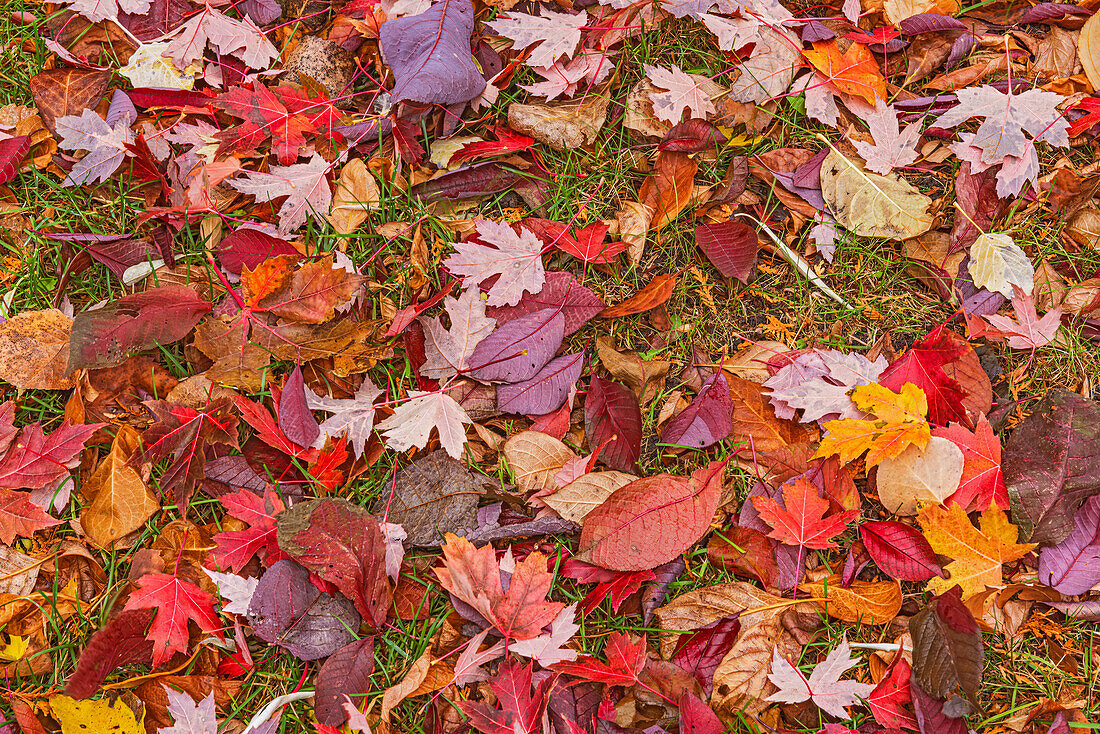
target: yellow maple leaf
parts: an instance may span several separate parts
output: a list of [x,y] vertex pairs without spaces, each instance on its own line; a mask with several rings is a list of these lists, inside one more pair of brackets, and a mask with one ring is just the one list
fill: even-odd
[[913,444],[923,449],[930,439],[930,428],[927,422],[927,400],[923,390],[911,383],[905,383],[898,394],[876,383],[858,387],[851,392],[852,399],[860,409],[873,415],[873,419],[847,419],[824,422],[823,427],[827,432],[814,458],[822,458],[837,454],[842,463],[849,463],[867,451],[866,464],[869,469],[885,459],[895,457]]
[[143,709],[136,713],[122,699],[113,703],[107,699],[91,700],[75,700],[67,696],[59,694],[50,697],[49,704],[52,716],[60,723],[62,734],[145,734]]
[[994,504],[980,516],[980,530],[972,525],[964,509],[955,503],[946,508],[940,505],[933,505],[921,508],[918,519],[925,536],[935,552],[953,559],[945,568],[951,578],[933,578],[927,588],[938,595],[957,584],[961,587],[964,600],[987,591],[987,587],[998,588],[1004,586],[1002,574],[1004,564],[1019,559],[1036,547],[1036,544],[1018,544],[1018,527],[1009,522],[1004,511]]

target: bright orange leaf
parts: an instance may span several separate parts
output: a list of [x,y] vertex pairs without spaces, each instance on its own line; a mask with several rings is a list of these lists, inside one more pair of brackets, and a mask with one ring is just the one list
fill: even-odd
[[868,47],[854,42],[844,53],[840,52],[838,42],[834,39],[828,41],[816,43],[813,49],[804,51],[805,58],[838,89],[844,93],[864,99],[868,104],[875,105],[876,98],[885,100],[887,95],[886,81]]

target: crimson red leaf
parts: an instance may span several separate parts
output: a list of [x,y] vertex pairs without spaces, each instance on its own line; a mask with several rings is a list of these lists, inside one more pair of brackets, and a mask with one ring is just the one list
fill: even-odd
[[633,473],[641,452],[642,423],[640,409],[633,393],[623,386],[597,375],[593,377],[584,403],[586,440],[591,451],[599,451],[599,457],[609,468]]
[[914,345],[908,352],[891,363],[878,379],[879,384],[898,393],[905,383],[911,383],[923,390],[927,398],[929,421],[944,426],[950,421],[966,421],[966,410],[962,404],[965,394],[957,381],[948,376],[943,367],[962,359],[967,350],[966,345],[953,339],[949,332],[940,326]]
[[524,666],[512,657],[502,663],[496,677],[489,682],[489,686],[496,695],[498,707],[492,707],[481,701],[459,701],[459,707],[470,719],[469,724],[484,734],[532,734],[543,731],[540,724],[549,696],[549,692],[555,682],[555,676],[546,676],[532,692],[533,666]]
[[242,228],[231,233],[218,244],[218,260],[224,268],[235,275],[240,275],[244,267],[252,271],[261,263],[270,257],[282,255],[296,256],[300,253],[288,242],[255,229],[246,229]]
[[45,434],[40,424],[35,423],[25,426],[17,439],[12,442],[9,449],[0,462],[0,489],[39,489],[59,480],[69,473],[68,465],[80,452],[93,433],[105,424],[101,423],[73,426],[66,420],[61,426],[49,434]]
[[352,642],[335,652],[321,666],[317,679],[314,709],[317,720],[322,724],[339,727],[349,718],[343,704],[350,698],[353,705],[361,707],[362,700],[370,689],[370,677],[374,669],[375,637],[367,637]]
[[211,307],[194,289],[179,285],[168,285],[121,297],[99,309],[78,313],[74,319],[70,344],[69,370],[109,367],[120,364],[133,354],[151,347],[169,344],[185,337]]
[[138,587],[130,596],[126,603],[125,610],[152,608],[156,610],[152,624],[149,628],[147,638],[153,642],[153,666],[157,667],[166,662],[176,653],[185,652],[188,648],[188,625],[193,621],[204,632],[215,636],[220,640],[224,638],[218,618],[214,608],[215,600],[213,596],[197,586],[172,575],[161,573],[150,573],[143,576],[136,582]]
[[315,463],[319,454],[318,450],[304,447],[291,440],[275,422],[267,408],[242,396],[238,396],[235,402],[246,422],[255,429],[259,438],[269,446],[287,455],[301,459],[309,464]]
[[490,195],[506,191],[522,179],[520,175],[511,170],[506,169],[496,162],[485,162],[464,167],[413,186],[409,193],[411,198],[420,198],[427,202],[443,200],[451,200]]
[[829,502],[821,497],[813,483],[803,477],[799,477],[792,483],[784,486],[782,506],[773,497],[761,496],[752,497],[752,503],[764,521],[774,529],[768,535],[784,544],[804,548],[825,549],[837,547],[831,539],[843,531],[852,518],[859,514],[856,510],[827,514],[830,507]]
[[542,309],[531,314],[509,321],[477,344],[469,358],[471,376],[482,381],[520,382],[533,379],[557,351],[564,337],[564,316],[556,309]]
[[391,600],[391,589],[385,571],[385,547],[378,521],[365,510],[343,499],[325,498],[302,502],[280,514],[277,520],[277,537],[279,545],[287,554],[323,579],[332,583],[353,602],[364,619],[376,626],[381,625],[387,617]]
[[696,677],[706,693],[710,693],[712,687],[714,674],[723,659],[732,647],[741,628],[738,612],[721,618],[697,629],[689,635],[680,636],[671,660],[684,670]]
[[690,478],[663,474],[634,481],[617,490],[584,518],[577,557],[581,560],[614,570],[635,571],[650,569],[672,560],[698,540],[708,529],[723,489],[724,462],[711,462],[707,467],[696,469]]
[[582,615],[588,614],[600,604],[604,598],[610,595],[612,600],[612,609],[617,612],[623,601],[632,594],[638,591],[643,583],[656,578],[652,571],[624,572],[606,569],[569,557],[559,566],[559,573],[582,583],[597,583],[596,588],[589,592],[578,607]]
[[495,307],[487,307],[486,314],[498,320],[498,326],[522,316],[546,308],[559,309],[565,318],[565,335],[569,336],[604,309],[605,305],[595,293],[580,284],[571,273],[560,271],[546,272],[544,286],[538,294],[524,296],[519,303],[513,306]]
[[298,446],[310,447],[320,435],[320,428],[306,402],[304,381],[300,366],[296,364],[294,369],[287,379],[281,392],[278,407],[279,426],[287,437]]
[[880,569],[885,573],[898,580],[921,581],[944,575],[930,544],[918,530],[902,523],[891,521],[865,522],[860,528],[860,533],[867,551]]
[[985,510],[993,504],[1005,510],[1009,509],[1010,503],[1001,468],[1001,444],[986,417],[981,415],[973,432],[958,424],[934,428],[931,435],[949,439],[962,450],[964,457],[963,473],[956,492],[946,499],[945,504],[958,504],[968,512]]
[[0,141],[0,184],[6,183],[16,176],[18,172],[23,159],[30,148],[31,136],[22,136],[16,136]]
[[619,253],[626,249],[628,243],[621,241],[603,243],[609,226],[603,223],[595,223],[578,230],[575,237],[569,237],[564,225],[560,225],[562,229],[562,235],[554,238],[553,243],[561,250],[588,263],[599,264],[605,264],[613,262]]
[[689,692],[685,690],[679,700],[680,728],[680,734],[723,734],[727,730],[710,706]]
[[695,229],[695,237],[696,243],[716,269],[726,278],[736,278],[747,285],[760,245],[756,230],[741,222],[727,221],[697,225]]
[[40,507],[31,502],[29,493],[15,491],[8,489],[0,489],[0,540],[7,545],[12,544],[17,536],[30,538],[37,530],[58,525],[61,521],[48,514]]
[[728,382],[721,372],[717,372],[705,382],[690,405],[666,425],[660,436],[661,443],[698,449],[711,446],[729,435],[733,428],[732,418],[733,406]]
[[267,485],[263,498],[248,489],[224,495],[219,498],[228,514],[249,524],[249,529],[226,531],[216,534],[213,539],[217,546],[212,553],[219,567],[231,569],[239,573],[253,556],[260,552],[265,565],[270,566],[283,556],[276,539],[276,516],[285,509],[285,505],[275,492],[272,485]]
[[560,357],[552,360],[529,380],[509,385],[497,385],[496,390],[497,408],[503,412],[535,416],[551,413],[564,405],[581,374],[584,364],[583,351]]
[[780,572],[775,550],[776,543],[759,530],[739,525],[735,525],[724,530],[715,532],[708,543],[707,552],[711,562],[735,574],[756,578],[767,587],[777,587]]
[[911,701],[910,684],[911,669],[908,663],[900,654],[888,668],[886,673],[866,700],[868,707],[877,722],[884,727],[918,729],[917,720],[902,706]]
[[145,108],[162,108],[182,110],[194,109],[202,110],[213,101],[214,95],[191,91],[171,89],[151,88],[135,88],[127,93],[134,105]]
[[604,651],[607,658],[607,664],[590,655],[579,656],[576,660],[552,665],[551,669],[586,681],[625,686],[635,684],[646,665],[646,643],[644,634],[637,642],[632,642],[628,633],[615,631],[611,633]]
[[95,694],[111,672],[121,666],[149,662],[153,651],[153,643],[146,638],[146,633],[155,613],[154,609],[139,609],[121,612],[92,636],[81,654],[74,672],[66,685],[65,694],[76,699],[85,699]]
[[489,130],[497,137],[497,141],[479,141],[469,143],[451,156],[447,163],[449,167],[480,158],[526,150],[537,143],[533,138],[513,131],[507,127],[499,125],[490,125]]

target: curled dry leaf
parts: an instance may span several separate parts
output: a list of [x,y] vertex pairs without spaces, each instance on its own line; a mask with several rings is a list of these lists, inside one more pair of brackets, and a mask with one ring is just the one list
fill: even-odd
[[508,108],[508,126],[515,131],[529,136],[559,151],[581,148],[591,145],[596,142],[606,117],[610,101],[605,88],[593,90],[575,101],[534,104],[511,103]]

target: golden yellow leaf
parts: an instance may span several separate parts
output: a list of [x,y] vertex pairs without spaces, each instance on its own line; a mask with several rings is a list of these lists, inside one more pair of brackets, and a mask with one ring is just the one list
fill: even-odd
[[8,643],[4,644],[0,644],[0,662],[13,662],[21,659],[26,655],[30,640],[29,636],[11,635]]
[[144,714],[138,715],[121,700],[117,700],[113,705],[106,699],[78,701],[64,695],[53,695],[49,700],[51,714],[60,723],[62,734],[145,734]]
[[860,409],[873,415],[873,419],[848,419],[825,422],[823,426],[827,432],[814,458],[822,458],[837,454],[842,463],[849,463],[867,451],[866,464],[869,469],[888,457],[896,457],[907,448],[914,445],[922,449],[927,445],[931,436],[927,420],[927,400],[922,390],[911,383],[905,383],[898,394],[876,383],[855,388],[850,395]]
[[1035,544],[1018,544],[1018,528],[1009,522],[1004,511],[994,505],[983,513],[980,520],[980,529],[973,527],[962,507],[953,504],[949,507],[933,505],[923,508],[918,517],[923,533],[935,552],[953,559],[945,568],[950,578],[933,578],[928,585],[929,591],[939,594],[957,584],[962,588],[963,600],[984,592],[988,588],[999,588],[1003,586],[1003,564],[1018,560],[1034,548]]

